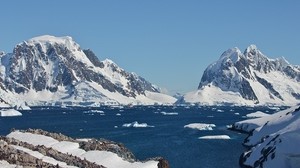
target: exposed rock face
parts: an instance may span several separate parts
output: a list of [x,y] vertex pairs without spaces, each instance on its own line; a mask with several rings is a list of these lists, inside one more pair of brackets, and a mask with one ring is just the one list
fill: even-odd
[[159,161],[158,168],[169,168],[170,167],[168,161],[163,159],[159,159]]

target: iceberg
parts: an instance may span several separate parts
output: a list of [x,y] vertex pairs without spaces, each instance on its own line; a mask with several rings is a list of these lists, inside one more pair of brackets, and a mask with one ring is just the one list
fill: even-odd
[[121,126],[126,127],[130,127],[139,128],[154,127],[154,126],[149,125],[146,123],[139,123],[136,121],[135,121],[131,123],[126,123]]
[[232,139],[227,135],[213,135],[209,136],[204,136],[197,138],[200,139]]
[[178,112],[161,112],[162,115],[178,115]]
[[251,118],[258,118],[268,116],[270,115],[263,112],[259,111],[256,112],[252,113],[246,115],[246,117]]
[[22,116],[22,113],[16,110],[12,109],[3,109],[1,110],[0,111],[0,116],[3,117],[20,116]]
[[185,125],[184,128],[188,128],[200,130],[212,130],[214,129],[212,128],[217,126],[214,124],[197,123],[190,123],[192,124]]

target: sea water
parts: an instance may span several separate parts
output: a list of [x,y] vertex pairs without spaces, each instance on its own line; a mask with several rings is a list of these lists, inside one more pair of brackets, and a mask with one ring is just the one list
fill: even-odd
[[[53,107],[36,107],[29,111],[22,111],[23,116],[15,117],[0,117],[0,135],[5,135],[9,133],[12,128],[19,129],[38,128],[53,132],[59,132],[74,138],[103,138],[122,143],[134,153],[137,159],[142,160],[153,157],[159,156],[163,157],[169,161],[171,168],[181,168],[185,167],[194,168],[215,168],[219,167],[226,168],[230,168],[239,167],[238,162],[240,154],[245,150],[242,143],[246,135],[227,130],[227,126],[235,122],[246,119],[244,115],[257,111],[266,111],[271,113],[275,110],[260,108],[230,107],[197,107],[143,106],[135,106],[133,107],[103,107],[95,108],[71,107],[67,108]],[[188,128],[184,128],[184,126],[193,123],[213,124],[217,126],[211,130],[200,130]],[[200,137],[210,135],[228,135],[231,139],[198,139]]]

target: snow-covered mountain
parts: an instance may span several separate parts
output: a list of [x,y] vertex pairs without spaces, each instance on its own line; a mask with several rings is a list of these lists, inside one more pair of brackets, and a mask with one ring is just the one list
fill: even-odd
[[1,58],[1,64],[0,85],[1,89],[9,95],[13,95],[25,101],[30,105],[60,104],[79,105],[118,104],[169,104],[174,103],[176,99],[170,96],[161,93],[159,88],[134,73],[127,72],[112,61],[107,59],[101,62],[91,50],[82,50],[79,45],[70,37],[57,37],[46,35],[33,38],[16,45],[12,53],[4,54],[2,51]]
[[271,59],[266,56],[254,45],[250,45],[243,53],[237,48],[233,48],[226,51],[222,54],[219,60],[208,66],[204,72],[197,90],[186,94],[178,103],[195,103],[213,105],[217,104],[244,105],[295,105],[300,102],[300,66],[293,65],[283,58]]
[[241,167],[252,167],[275,168],[280,168],[284,167],[289,168],[296,168],[300,167],[300,148],[298,147],[300,139],[300,106],[296,106],[291,108],[290,108],[265,117],[247,120],[238,122],[233,125],[233,129],[248,132],[249,136],[244,140],[244,145],[251,147],[249,150],[242,154],[240,160]]

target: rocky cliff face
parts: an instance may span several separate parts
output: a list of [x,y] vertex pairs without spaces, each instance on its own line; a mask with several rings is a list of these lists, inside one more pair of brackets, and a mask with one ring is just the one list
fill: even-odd
[[[2,88],[18,94],[23,94],[46,91],[46,92],[55,93],[61,92],[65,93],[64,98],[68,97],[72,97],[74,93],[79,92],[77,86],[84,82],[87,85],[94,84],[110,93],[115,93],[123,96],[121,97],[134,100],[139,95],[145,96],[145,91],[147,91],[159,93],[159,88],[153,85],[152,84],[136,74],[127,72],[110,60],[100,61],[96,55],[90,50],[82,50],[78,44],[70,37],[40,36],[23,42],[17,45],[14,49],[12,54],[2,54],[1,59],[2,68],[0,82]],[[111,100],[113,98],[96,89],[102,97],[108,97],[107,100]]]
[[[282,104],[291,100],[295,103],[300,100],[298,96],[300,85],[298,84],[300,76],[300,68],[289,63],[283,58],[271,59],[266,56],[255,46],[251,45],[243,53],[237,48],[233,48],[226,51],[222,54],[218,61],[208,66],[204,72],[198,87],[198,95],[201,94],[202,90],[206,90],[210,88],[214,88],[223,93],[229,92],[232,94],[238,95],[238,101],[247,104],[263,104],[267,103]],[[219,97],[220,100],[225,97]],[[232,101],[233,105],[236,102]],[[191,98],[186,97],[187,100]]]

